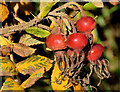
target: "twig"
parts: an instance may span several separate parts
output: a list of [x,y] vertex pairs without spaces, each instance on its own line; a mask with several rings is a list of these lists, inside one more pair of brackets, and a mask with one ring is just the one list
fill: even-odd
[[18,17],[17,16],[17,15],[13,13],[14,18],[21,23],[25,23],[25,21],[24,21]]
[[52,13],[56,13],[56,12],[61,10],[62,9],[69,7],[70,5],[74,5],[77,6],[80,11],[82,15],[82,16],[86,16],[85,15],[83,11],[82,6],[75,2],[69,2],[59,7],[52,11]]
[[51,29],[49,27],[41,24],[38,24],[39,29],[40,28],[43,28],[49,31]]
[[23,23],[18,25],[10,26],[6,28],[1,28],[0,30],[0,34],[4,34],[18,31],[19,30],[24,30],[29,27],[34,25],[35,24],[36,24],[41,20],[39,19],[37,17],[32,20],[28,22]]

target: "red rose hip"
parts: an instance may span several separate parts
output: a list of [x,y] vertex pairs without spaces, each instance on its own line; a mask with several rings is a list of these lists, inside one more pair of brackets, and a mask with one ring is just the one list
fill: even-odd
[[70,35],[67,37],[67,43],[68,47],[73,48],[71,49],[76,49],[81,50],[87,45],[88,41],[88,40],[85,34],[81,33],[74,33]]
[[102,52],[104,52],[104,47],[100,44],[95,44],[101,48]]
[[47,47],[53,50],[59,50],[67,48],[66,47],[66,42],[64,36],[60,34],[50,34],[47,38],[46,43]]
[[96,24],[95,20],[91,17],[87,16],[84,16],[82,17],[77,21],[76,26],[77,30],[82,32],[89,33],[95,28]]
[[101,47],[97,46],[99,45],[95,45],[91,48],[90,52],[87,52],[87,60],[89,61],[91,61],[89,60],[94,61],[100,58],[102,54],[103,51],[102,51]]

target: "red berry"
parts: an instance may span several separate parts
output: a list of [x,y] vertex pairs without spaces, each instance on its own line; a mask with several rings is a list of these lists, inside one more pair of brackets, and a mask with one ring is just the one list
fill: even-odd
[[102,52],[104,52],[104,47],[100,44],[95,44],[101,48]]
[[47,47],[53,50],[59,50],[67,48],[66,47],[66,42],[64,36],[60,34],[50,34],[47,38],[46,43]]
[[88,41],[88,40],[85,34],[81,33],[74,33],[70,35],[67,37],[67,43],[68,47],[73,48],[71,49],[76,49],[81,50],[87,45]]
[[84,16],[82,17],[77,21],[76,26],[77,30],[82,32],[89,33],[95,28],[96,24],[95,20],[91,17],[87,16]]
[[100,58],[102,54],[102,50],[101,49],[98,45],[94,45],[91,49],[90,52],[87,52],[87,60],[89,61],[91,61],[89,60],[94,61]]

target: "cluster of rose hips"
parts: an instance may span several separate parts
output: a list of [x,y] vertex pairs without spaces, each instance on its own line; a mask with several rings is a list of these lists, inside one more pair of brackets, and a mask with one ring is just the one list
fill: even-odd
[[[79,55],[79,52],[83,50],[87,45],[89,41],[88,40],[88,36],[92,35],[91,34],[91,31],[95,28],[96,24],[95,20],[91,17],[87,16],[84,16],[82,17],[77,21],[76,26],[78,32],[70,34],[71,35],[67,35],[66,39],[65,36],[59,33],[60,34],[55,34],[53,33],[48,36],[46,42],[47,47],[51,49],[52,50],[62,50],[67,48],[67,47],[69,48],[67,52],[68,54],[68,56],[70,56],[72,52],[73,51],[77,52]],[[86,52],[86,59],[89,61],[91,61],[95,63],[94,61],[95,61],[100,58],[102,54],[104,51],[104,49],[102,45],[100,44],[97,44],[93,45],[90,49],[90,51]]]

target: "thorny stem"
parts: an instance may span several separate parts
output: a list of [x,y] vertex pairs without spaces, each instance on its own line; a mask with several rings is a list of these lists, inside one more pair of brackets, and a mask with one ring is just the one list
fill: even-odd
[[47,26],[40,24],[38,24],[39,29],[40,28],[43,28],[47,30],[49,30],[51,29]]
[[[11,26],[4,28],[0,28],[0,35],[3,34],[11,34],[17,31],[24,30],[27,28],[32,26],[36,24],[42,20],[43,19],[40,14],[40,13],[37,15],[38,16],[28,22],[24,22],[18,25]],[[42,27],[44,27],[43,25]],[[46,28],[46,27],[45,26],[45,28]],[[47,27],[47,29],[48,29],[48,28]]]

